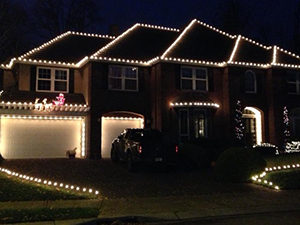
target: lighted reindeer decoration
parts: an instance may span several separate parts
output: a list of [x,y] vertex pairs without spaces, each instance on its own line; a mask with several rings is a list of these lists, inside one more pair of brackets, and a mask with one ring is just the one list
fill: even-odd
[[43,102],[44,106],[44,110],[49,112],[52,111],[52,105],[54,104],[50,103],[47,103],[47,98],[44,98],[42,102]]
[[41,111],[45,108],[44,107],[43,103],[38,103],[39,99],[40,98],[36,98],[35,101],[34,105],[36,110]]

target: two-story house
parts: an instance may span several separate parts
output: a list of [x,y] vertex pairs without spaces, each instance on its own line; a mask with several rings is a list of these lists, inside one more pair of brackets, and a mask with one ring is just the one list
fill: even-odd
[[[79,157],[97,158],[110,156],[111,141],[126,127],[144,127],[160,129],[168,140],[180,142],[195,138],[206,138],[216,140],[224,140],[235,139],[236,113],[237,101],[241,102],[243,114],[244,140],[249,146],[266,142],[282,146],[284,138],[283,108],[286,106],[289,111],[291,136],[296,137],[300,136],[300,81],[300,57],[275,46],[266,46],[242,36],[229,34],[194,19],[190,24],[181,30],[177,29],[141,24],[136,24],[116,38],[89,34],[78,34],[69,32],[17,58],[2,66],[1,76],[3,92],[1,98],[1,144],[0,151],[4,158],[65,157],[65,150],[77,147]],[[45,109],[50,100],[59,100],[59,93],[64,93],[65,104],[51,106],[51,111]],[[34,104],[36,98],[41,99]],[[29,100],[33,105],[29,108]],[[42,104],[44,98],[48,99]]]

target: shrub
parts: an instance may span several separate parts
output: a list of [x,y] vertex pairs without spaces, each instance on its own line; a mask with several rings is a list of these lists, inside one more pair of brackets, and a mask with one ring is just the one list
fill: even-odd
[[[201,138],[197,138],[186,141],[183,145],[182,145],[184,149],[183,150],[183,157],[186,159],[190,159],[195,162],[198,160],[200,165],[204,165],[206,164],[210,166],[211,162],[216,162],[219,157],[224,151],[230,147],[244,147],[243,143],[238,140],[216,140]],[[209,163],[205,163],[202,161],[209,161]],[[206,157],[206,159],[205,160],[200,157]]]
[[180,151],[180,157],[183,163],[188,165],[191,166],[207,167],[209,166],[211,162],[207,149],[201,147],[196,145],[190,144],[182,144],[178,147],[180,148],[179,153]]
[[217,179],[222,181],[239,182],[245,182],[249,180],[254,175],[264,170],[266,163],[263,157],[258,152],[251,148],[244,148],[238,147],[240,148],[230,148],[223,152],[220,156],[216,164],[214,172]]

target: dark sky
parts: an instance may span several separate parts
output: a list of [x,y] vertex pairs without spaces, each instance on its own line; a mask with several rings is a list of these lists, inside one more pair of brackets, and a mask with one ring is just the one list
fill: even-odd
[[[144,23],[179,28],[187,25],[191,20],[195,18],[201,21],[222,29],[218,24],[220,22],[216,16],[216,12],[221,9],[221,5],[227,0],[94,0],[99,6],[99,10],[102,21],[94,32],[97,33],[107,34],[111,24],[117,24],[121,33],[136,23]],[[296,5],[299,0],[241,0],[249,9],[253,9],[251,20],[252,22],[251,29],[244,35],[255,40],[261,41],[256,38],[257,34],[264,31],[260,28],[262,24],[273,32],[266,31],[264,35],[269,37],[261,43],[268,45],[278,45],[283,47],[288,46],[292,35],[294,15]],[[11,0],[17,1],[23,4],[29,4],[34,0]],[[280,38],[285,40],[279,40]]]
[[[107,0],[105,1],[97,1],[104,19],[104,26],[115,23],[120,25],[120,27],[128,27],[137,22],[155,24],[173,27],[181,27],[193,19],[196,18],[201,21],[211,23],[214,21],[215,12],[220,8],[220,3],[225,0]],[[250,4],[255,6],[253,15],[257,21],[268,21],[272,26],[276,26],[276,23],[286,23],[287,27],[292,21],[292,17],[291,13],[294,11],[297,0],[244,0],[245,4]]]
[[[118,24],[121,32],[123,31],[136,23],[145,23],[170,27],[181,28],[189,23],[194,18],[207,23],[218,28],[218,23],[220,22],[216,16],[217,11],[222,9],[222,3],[224,6],[224,0],[108,0],[102,1],[98,1],[100,12],[103,17],[103,22],[101,25],[102,32],[107,32],[110,24]],[[258,40],[258,33],[265,32],[264,36],[269,36],[261,43],[268,45],[278,45],[286,48],[290,51],[290,40],[292,36],[293,25],[295,8],[298,0],[240,0],[248,7],[253,10],[251,21],[251,30],[248,30],[246,36]],[[260,28],[263,24],[268,30]]]

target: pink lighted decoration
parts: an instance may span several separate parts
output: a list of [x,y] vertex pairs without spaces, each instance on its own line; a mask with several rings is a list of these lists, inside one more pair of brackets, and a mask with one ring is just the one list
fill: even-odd
[[58,100],[54,100],[52,101],[54,105],[60,106],[58,105],[64,105],[65,100],[64,95],[63,93],[60,93],[58,97],[55,98]]

